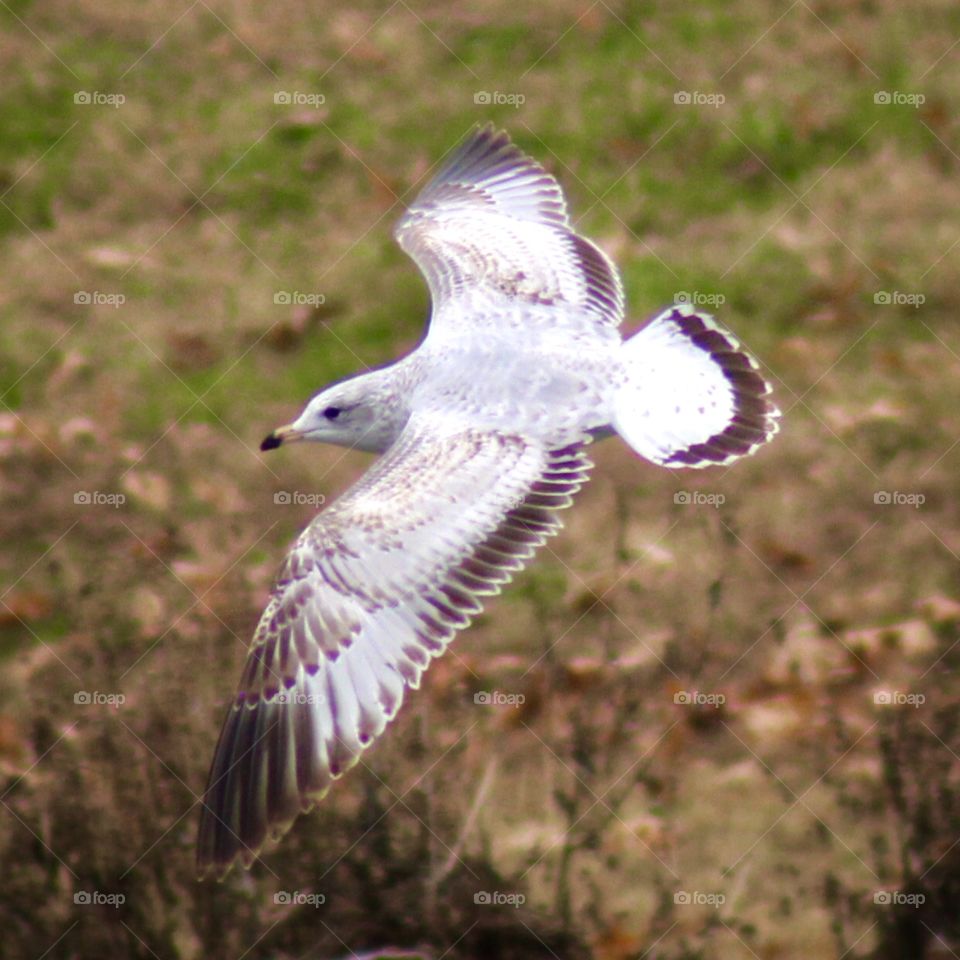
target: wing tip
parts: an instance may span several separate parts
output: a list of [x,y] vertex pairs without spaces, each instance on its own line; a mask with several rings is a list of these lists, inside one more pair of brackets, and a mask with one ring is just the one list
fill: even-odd
[[[226,811],[216,812],[204,801],[197,843],[196,862],[196,874],[198,881],[214,881],[220,884],[238,863],[245,870],[249,870],[268,848],[280,842],[292,828],[297,818],[302,814],[310,812],[329,790],[329,785],[318,792],[298,793],[296,814],[276,818],[267,818],[257,825],[252,838],[248,828],[226,820]],[[330,778],[336,780],[355,764],[359,757]]]
[[196,846],[197,879],[222,881],[237,863],[248,870],[267,848],[273,846],[288,833],[299,816],[308,812],[326,796],[333,784],[359,763],[362,755],[378,738],[347,740],[335,733],[335,741],[326,740],[323,751],[317,751],[312,721],[297,729],[296,716],[290,712],[298,703],[282,704],[262,699],[253,707],[232,705],[226,717],[212,764],[202,804]]
[[[569,229],[570,225],[565,198],[557,181],[537,160],[522,150],[513,140],[507,131],[488,121],[476,125],[444,158],[397,225],[395,236],[401,241],[404,228],[421,214],[429,212],[434,205],[450,199],[451,192],[468,190],[475,196],[480,196],[507,215]],[[529,195],[526,200],[518,199],[514,192],[501,189],[505,183],[515,188],[517,180],[523,180]]]

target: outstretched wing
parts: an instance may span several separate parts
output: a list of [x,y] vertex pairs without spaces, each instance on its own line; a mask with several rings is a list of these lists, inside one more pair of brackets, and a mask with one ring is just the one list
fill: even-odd
[[496,593],[561,524],[556,511],[569,505],[591,466],[578,444],[551,451],[519,435],[453,427],[445,435],[413,421],[392,449],[354,487],[323,511],[303,533],[285,562],[257,630],[239,689],[222,728],[206,791],[198,841],[198,863],[201,873],[223,875],[238,858],[249,866],[269,836],[280,837],[299,813],[308,810],[379,735],[398,711],[407,688],[417,688],[422,672],[481,608],[481,597]]
[[524,324],[537,322],[605,333],[623,320],[623,292],[616,268],[602,251],[572,230],[559,184],[538,163],[520,151],[505,133],[488,125],[475,131],[453,154],[419,195],[397,226],[394,234],[401,247],[413,258],[427,279],[433,303],[430,336],[459,328],[512,319],[522,310]]

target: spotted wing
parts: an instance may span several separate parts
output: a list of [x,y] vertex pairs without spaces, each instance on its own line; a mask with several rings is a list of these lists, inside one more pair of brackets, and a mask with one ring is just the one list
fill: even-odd
[[456,631],[467,626],[486,595],[495,594],[561,524],[558,514],[585,480],[590,466],[580,444],[550,451],[519,435],[454,428],[446,434],[411,423],[397,442],[354,487],[327,508],[306,529],[287,558],[257,630],[236,698],[225,719],[206,790],[198,841],[198,863],[201,873],[223,875],[238,858],[248,867],[268,838],[281,836],[300,812],[308,810],[378,737],[398,711],[407,688],[416,688],[431,659],[442,654]]
[[604,252],[572,230],[559,184],[534,160],[522,153],[503,132],[488,125],[479,129],[458,148],[418,196],[394,231],[400,246],[413,258],[427,279],[433,303],[430,336],[437,336],[522,313],[527,324],[538,322],[608,335],[623,320],[623,293],[617,270]]

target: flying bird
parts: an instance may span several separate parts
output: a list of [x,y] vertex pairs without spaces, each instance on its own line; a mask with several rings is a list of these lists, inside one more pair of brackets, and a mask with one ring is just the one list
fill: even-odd
[[490,125],[477,129],[449,157],[398,223],[394,236],[425,276],[433,304],[427,335],[412,353],[390,365],[351,377],[318,392],[295,421],[274,431],[261,443],[264,451],[302,439],[337,444],[381,455],[363,477],[319,514],[302,533],[281,566],[218,742],[205,793],[198,839],[200,874],[222,877],[238,859],[249,867],[267,840],[281,837],[299,814],[308,811],[384,731],[431,662],[561,525],[561,512],[589,477],[589,443],[617,433],[640,457],[666,468],[720,465],[752,453],[775,434],[779,414],[754,360],[708,315],[687,304],[667,308],[625,341],[620,333],[625,300],[618,271],[606,254],[572,228],[558,181]]

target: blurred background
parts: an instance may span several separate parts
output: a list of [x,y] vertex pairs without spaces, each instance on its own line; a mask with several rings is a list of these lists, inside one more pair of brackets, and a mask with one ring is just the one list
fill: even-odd
[[[0,524],[0,922],[4,957],[535,957],[582,958],[955,957],[960,951],[960,744],[957,707],[960,618],[958,479],[960,184],[960,9],[943,2],[655,3],[567,0],[541,7],[490,0],[462,8],[424,3],[16,3],[0,9],[0,250]],[[262,456],[257,443],[328,381],[396,358],[419,341],[429,306],[425,283],[392,241],[391,228],[434,164],[477,123],[493,119],[560,179],[577,225],[620,264],[633,327],[670,302],[693,302],[716,314],[762,362],[785,416],[775,443],[729,469],[674,473],[645,464],[614,440],[595,448],[596,471],[559,536],[432,669],[382,742],[261,862],[219,884],[196,882],[193,864],[198,805],[218,732],[275,570],[298,530],[369,465],[367,456],[307,445]]]

